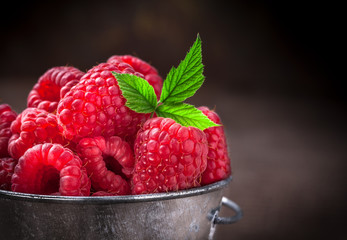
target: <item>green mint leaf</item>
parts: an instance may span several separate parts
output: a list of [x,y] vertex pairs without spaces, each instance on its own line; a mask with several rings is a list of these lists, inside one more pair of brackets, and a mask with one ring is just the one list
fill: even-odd
[[182,102],[186,99],[194,95],[196,91],[200,88],[204,80],[201,47],[201,40],[199,34],[196,40],[183,61],[181,61],[177,69],[173,67],[170,71],[166,78],[164,82],[160,99],[160,103],[169,102]]
[[183,126],[187,126],[185,127],[192,126],[198,128],[201,130],[203,130],[209,127],[219,126],[221,125],[216,124],[212,121],[198,109],[191,105],[183,103],[167,103],[159,106],[156,110],[157,115],[160,117],[170,118],[181,124]]
[[124,97],[127,101],[126,102],[126,106],[135,111],[139,113],[150,113],[154,112],[154,111],[157,106],[157,97],[155,93],[153,88],[146,80],[134,75],[128,74],[123,74],[112,72],[112,73],[117,80],[120,88]]

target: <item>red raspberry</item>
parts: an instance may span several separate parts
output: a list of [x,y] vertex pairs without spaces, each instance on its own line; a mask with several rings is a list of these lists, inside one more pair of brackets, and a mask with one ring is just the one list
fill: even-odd
[[12,178],[12,183],[11,190],[17,192],[49,195],[80,196],[90,196],[90,181],[79,157],[73,153],[70,149],[66,148],[59,144],[46,143],[44,144],[39,144],[27,150],[23,156],[19,160],[15,168]]
[[98,191],[94,193],[93,192],[92,196],[115,196],[113,194],[108,192],[102,191]]
[[[92,187],[97,191],[102,191],[112,195],[127,195],[130,191],[130,187],[126,180],[121,176],[125,174],[129,177],[133,170],[134,162],[133,153],[129,145],[116,135],[106,139],[101,136],[93,138],[85,138],[81,140],[77,146],[78,153],[84,164],[91,179]],[[123,167],[123,173],[119,171],[119,164]]]
[[177,123],[173,120],[168,118],[156,117],[148,120],[139,131],[135,143],[135,169],[132,181],[133,188],[132,189],[133,194],[139,194],[161,192],[174,191],[200,186],[200,180],[202,172],[206,169],[208,148],[205,134],[199,129],[192,127],[184,127]]
[[129,64],[135,71],[140,73],[143,74],[144,78],[145,79],[152,85],[154,89],[158,99],[159,99],[161,92],[163,81],[162,79],[155,68],[146,62],[136,57],[129,55],[113,55],[106,61],[109,63],[115,64],[117,66],[121,65],[123,63]]
[[11,178],[13,174],[15,166],[16,166],[17,162],[18,161],[14,159],[9,157],[4,157],[6,158],[0,158],[0,190],[11,190]]
[[43,109],[33,108],[26,108],[22,113],[17,116],[16,120],[13,121],[11,125],[11,131],[13,134],[9,141],[8,149],[9,153],[13,158],[18,159],[23,155],[25,151],[35,145],[35,144],[48,142],[55,143],[59,143],[63,145],[67,145],[67,141],[63,137],[59,131],[57,122],[56,115],[49,113]]
[[78,84],[79,79],[85,74],[76,68],[68,66],[60,66],[58,67],[54,67],[48,70],[40,77],[38,81],[30,92],[27,99],[27,107],[34,107],[43,109],[49,112],[55,112],[59,101],[62,95],[68,91],[73,85]]
[[[208,143],[209,148],[207,158],[207,167],[205,171],[202,176],[201,184],[205,185],[221,180],[225,179],[231,175],[230,159],[228,154],[227,143],[223,126],[219,126],[217,127],[211,127],[204,130],[207,137]],[[222,124],[220,118],[216,112],[209,109],[208,107],[203,106],[199,108],[209,119],[218,124]]]
[[128,73],[143,76],[135,71],[130,65],[118,67],[114,65],[106,63],[102,63],[90,69],[81,79],[80,82],[76,85],[64,96],[59,103],[57,111],[58,121],[62,132],[65,137],[72,140],[77,143],[81,139],[87,137],[92,137],[101,136],[108,137],[116,135],[126,139],[131,143],[134,139],[139,127],[149,116],[149,114],[142,114],[134,112],[124,105],[126,101],[122,95],[117,82],[111,71],[115,71],[121,73]]
[[0,104],[0,158],[6,157],[10,156],[8,152],[8,142],[11,136],[12,136],[12,132],[10,130],[11,123],[16,119],[17,115],[18,114],[14,111],[12,109],[8,104]]

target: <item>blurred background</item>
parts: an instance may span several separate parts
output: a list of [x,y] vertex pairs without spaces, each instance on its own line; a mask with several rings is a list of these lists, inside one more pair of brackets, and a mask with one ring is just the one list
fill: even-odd
[[[7,2],[8,6],[1,9],[0,68],[0,103],[9,103],[18,113],[25,108],[27,95],[34,84],[45,71],[54,66],[70,65],[85,71],[115,54],[132,54],[152,64],[164,78],[172,66],[178,66],[199,32],[202,39],[205,82],[201,89],[187,101],[197,106],[205,105],[216,109],[223,121],[228,139],[234,179],[225,191],[225,196],[239,204],[244,212],[244,218],[236,224],[217,226],[216,239],[346,239],[347,235],[345,230],[346,198],[346,93],[342,78],[339,72],[342,67],[342,26],[342,7],[334,3],[290,1],[214,1],[183,0],[153,1],[80,1],[41,1]],[[226,216],[234,214],[231,210],[223,208],[221,215]]]

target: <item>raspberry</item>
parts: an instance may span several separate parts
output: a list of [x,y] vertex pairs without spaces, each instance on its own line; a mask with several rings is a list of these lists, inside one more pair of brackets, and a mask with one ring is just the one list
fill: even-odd
[[56,115],[49,113],[43,109],[33,108],[28,108],[21,112],[17,117],[11,124],[11,129],[12,135],[9,141],[8,149],[9,153],[13,158],[18,159],[22,156],[27,149],[30,148],[36,144],[48,142],[55,143],[59,143],[64,145],[68,143],[63,137],[59,131],[57,122]]
[[129,144],[121,139],[122,138],[115,136],[113,136],[105,140],[105,147],[102,148],[102,150],[105,162],[107,163],[114,172],[120,172],[116,170],[118,169],[122,170],[121,171],[127,178],[131,176],[133,172],[135,162],[134,158],[134,154]]
[[0,190],[11,190],[11,178],[13,174],[15,166],[16,166],[17,162],[18,161],[14,159],[9,157],[4,157],[6,158],[0,158]]
[[12,132],[10,130],[11,123],[16,119],[17,115],[17,113],[11,109],[13,108],[7,104],[0,104],[0,158],[6,157],[10,156],[8,152],[8,142],[11,136],[12,136]]
[[12,176],[12,183],[11,190],[17,192],[49,195],[80,196],[86,196],[90,195],[90,181],[79,157],[69,149],[59,144],[45,143],[43,144],[39,144],[27,150],[24,155],[20,158]]
[[135,143],[135,168],[132,180],[132,190],[133,194],[139,194],[161,192],[174,191],[200,186],[200,180],[202,172],[206,169],[208,148],[205,134],[199,129],[192,127],[185,127],[168,118],[157,117],[148,120],[139,131]]
[[[202,176],[201,182],[203,186],[217,181],[225,179],[231,175],[230,159],[228,153],[227,144],[223,126],[219,126],[217,127],[211,127],[204,130],[208,141],[207,167],[205,171]],[[217,124],[221,124],[220,118],[216,112],[209,109],[208,107],[203,106],[198,108],[212,121]]]
[[124,105],[126,101],[122,95],[117,82],[111,71],[115,71],[121,73],[129,73],[142,76],[140,73],[135,72],[133,68],[129,65],[123,65],[118,67],[114,65],[106,63],[102,63],[90,69],[81,79],[80,82],[73,87],[61,100],[58,105],[57,114],[59,125],[63,134],[66,138],[78,143],[79,140],[86,137],[92,137],[101,136],[108,137],[116,135],[124,138],[131,143],[133,142],[140,125],[149,117],[149,114],[142,114],[134,112]]
[[38,81],[30,92],[27,99],[27,107],[34,107],[43,109],[49,112],[55,112],[59,101],[62,95],[68,91],[71,87],[77,83],[84,73],[76,68],[67,66],[61,66],[57,67],[54,67],[48,70],[40,77]]
[[102,191],[98,191],[94,193],[93,192],[92,196],[113,196],[113,194],[108,192]]
[[143,74],[144,78],[145,79],[152,85],[154,89],[158,99],[159,99],[161,92],[163,81],[162,79],[155,68],[146,62],[136,57],[129,55],[113,55],[106,61],[109,63],[114,64],[118,66],[123,63],[129,64],[135,71],[140,73]]
[[[91,176],[92,187],[97,191],[102,191],[112,195],[127,195],[130,191],[130,187],[126,180],[122,176],[124,174],[130,176],[134,165],[133,153],[130,148],[130,146],[119,137],[115,136],[105,139],[103,136],[92,138],[85,138],[81,140],[77,146],[77,151],[85,166],[89,175]],[[119,170],[119,165],[123,166],[123,174]]]

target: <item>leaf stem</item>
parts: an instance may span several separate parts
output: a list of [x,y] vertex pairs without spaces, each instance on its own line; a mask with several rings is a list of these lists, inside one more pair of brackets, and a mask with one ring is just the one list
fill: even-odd
[[151,114],[150,118],[153,118],[154,114],[155,113],[156,113],[157,108],[161,105],[163,105],[163,103],[159,100],[156,105],[156,107],[155,107],[153,112]]

